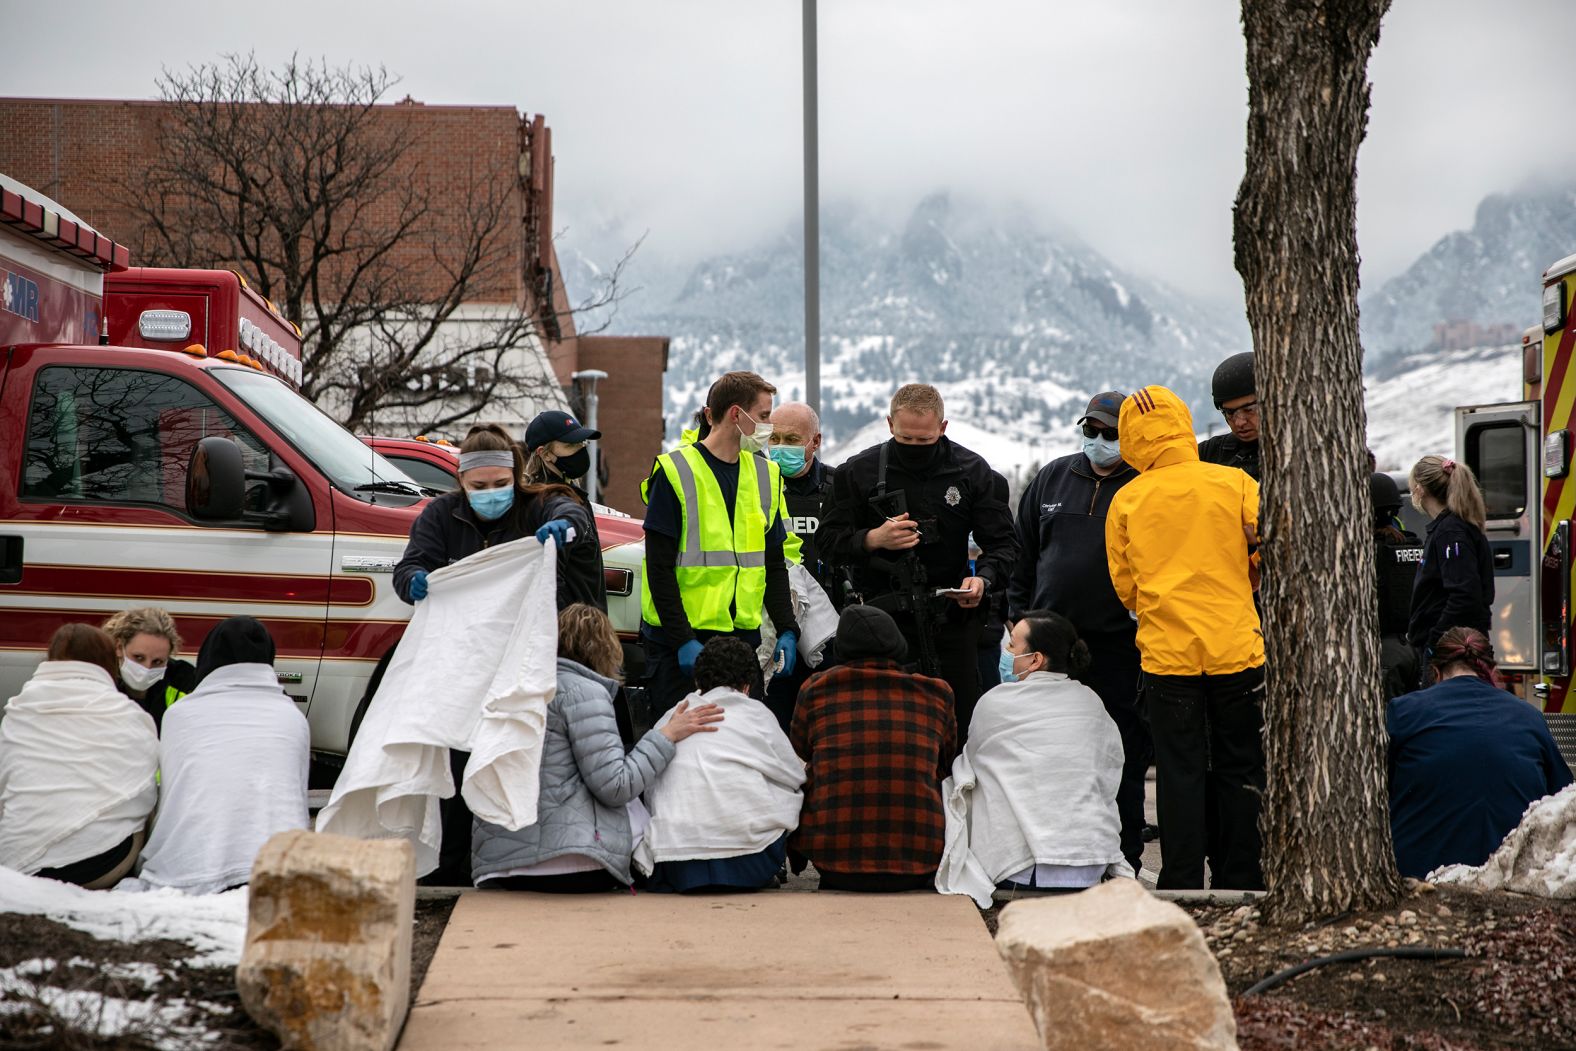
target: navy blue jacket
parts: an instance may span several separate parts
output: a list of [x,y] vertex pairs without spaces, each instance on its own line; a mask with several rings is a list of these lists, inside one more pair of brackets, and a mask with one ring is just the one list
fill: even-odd
[[1392,699],[1387,706],[1390,817],[1396,857],[1401,875],[1421,879],[1437,867],[1450,864],[1481,865],[1519,823],[1528,805],[1571,784],[1572,773],[1558,750],[1542,714],[1527,703],[1472,676],[1457,676],[1427,689]]
[[576,538],[557,561],[557,601],[559,610],[578,601],[606,609],[605,582],[599,571],[594,576],[567,553],[577,544],[598,542],[588,508],[573,497],[557,491],[533,497],[519,491],[509,511],[494,521],[482,521],[471,508],[464,490],[456,490],[431,500],[412,527],[410,541],[394,573],[394,586],[401,599],[411,604],[410,582],[418,571],[434,571],[487,548],[534,535],[537,529],[548,521],[563,518],[575,525]]
[[1411,645],[1420,649],[1433,647],[1444,632],[1454,627],[1468,627],[1489,634],[1494,588],[1492,554],[1484,532],[1446,509],[1430,522],[1412,594],[1408,639]]
[[1008,589],[1009,616],[1013,621],[1029,610],[1048,609],[1066,616],[1082,635],[1123,633],[1133,635],[1136,624],[1118,598],[1110,579],[1105,542],[1105,521],[1113,496],[1139,473],[1124,461],[1110,476],[1096,476],[1085,454],[1081,452],[1055,459],[1042,468],[1020,498],[1016,520],[1017,537],[1021,552]]

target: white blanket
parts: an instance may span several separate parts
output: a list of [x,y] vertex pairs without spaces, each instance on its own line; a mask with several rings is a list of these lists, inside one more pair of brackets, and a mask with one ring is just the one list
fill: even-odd
[[163,720],[160,744],[160,800],[151,835],[143,851],[138,879],[120,883],[117,888],[172,887],[191,893],[215,893],[248,881],[258,850],[276,832],[308,827],[307,787],[310,762],[310,729],[306,718],[279,686],[275,669],[269,664],[245,663],[223,666],[209,673],[193,692],[168,709]]
[[[702,694],[690,694],[689,704],[717,703],[724,709],[724,719],[715,733],[699,732],[678,743],[673,761],[644,793],[651,821],[633,859],[638,868],[649,875],[655,862],[728,858],[757,853],[798,826],[806,770],[773,715],[763,704],[723,686]],[[659,729],[672,718],[672,709],[655,724]]]
[[1115,802],[1124,756],[1119,733],[1094,691],[1058,673],[1036,672],[1017,682],[1000,684],[981,697],[974,712],[965,748],[941,788],[946,811],[945,847],[935,884],[941,893],[968,894],[983,908],[989,907],[996,883],[1035,865],[1079,866],[1106,865],[1108,875],[1133,876],[1120,851],[1120,823]]
[[317,830],[367,838],[407,837],[415,846],[418,876],[432,872],[438,865],[441,834],[438,800],[456,792],[449,766],[449,749],[471,752],[459,791],[476,817],[514,831],[536,822],[539,773],[547,705],[556,691],[557,610],[554,548],[529,537],[482,551],[429,575],[429,596],[416,605],[416,610],[367,712],[328,805],[318,815]]
[[108,673],[96,665],[74,661],[46,661],[8,704],[0,721],[0,864],[27,874],[93,857],[119,844],[145,823],[157,799],[158,738],[152,718],[118,691]]

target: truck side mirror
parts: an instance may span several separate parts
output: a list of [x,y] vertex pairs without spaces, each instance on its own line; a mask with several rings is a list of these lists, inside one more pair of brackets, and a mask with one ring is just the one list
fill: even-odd
[[243,516],[246,482],[241,450],[235,442],[225,437],[209,436],[199,440],[192,454],[186,479],[186,501],[188,512],[198,519],[213,520],[237,520]]

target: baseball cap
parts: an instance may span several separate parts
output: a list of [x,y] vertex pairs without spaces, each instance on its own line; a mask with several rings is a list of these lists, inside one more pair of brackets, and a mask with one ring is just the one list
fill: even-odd
[[527,451],[533,451],[552,441],[576,444],[601,437],[601,432],[587,428],[570,414],[560,410],[549,410],[538,414],[527,426],[524,443]]
[[1087,420],[1093,420],[1111,428],[1117,428],[1119,421],[1120,408],[1127,395],[1119,391],[1108,391],[1096,395],[1089,401],[1085,414],[1074,425],[1080,425]]

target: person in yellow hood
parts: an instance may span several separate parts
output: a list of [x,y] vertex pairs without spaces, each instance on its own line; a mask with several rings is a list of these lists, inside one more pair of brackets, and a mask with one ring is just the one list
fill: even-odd
[[1265,775],[1262,745],[1263,641],[1253,597],[1259,484],[1243,470],[1200,462],[1189,409],[1173,391],[1149,385],[1123,400],[1118,418],[1124,459],[1141,473],[1114,496],[1106,521],[1107,558],[1112,582],[1122,603],[1136,614],[1143,681],[1141,696],[1154,736],[1162,852],[1161,889],[1202,888],[1207,854],[1215,887],[1262,889],[1258,816]]

